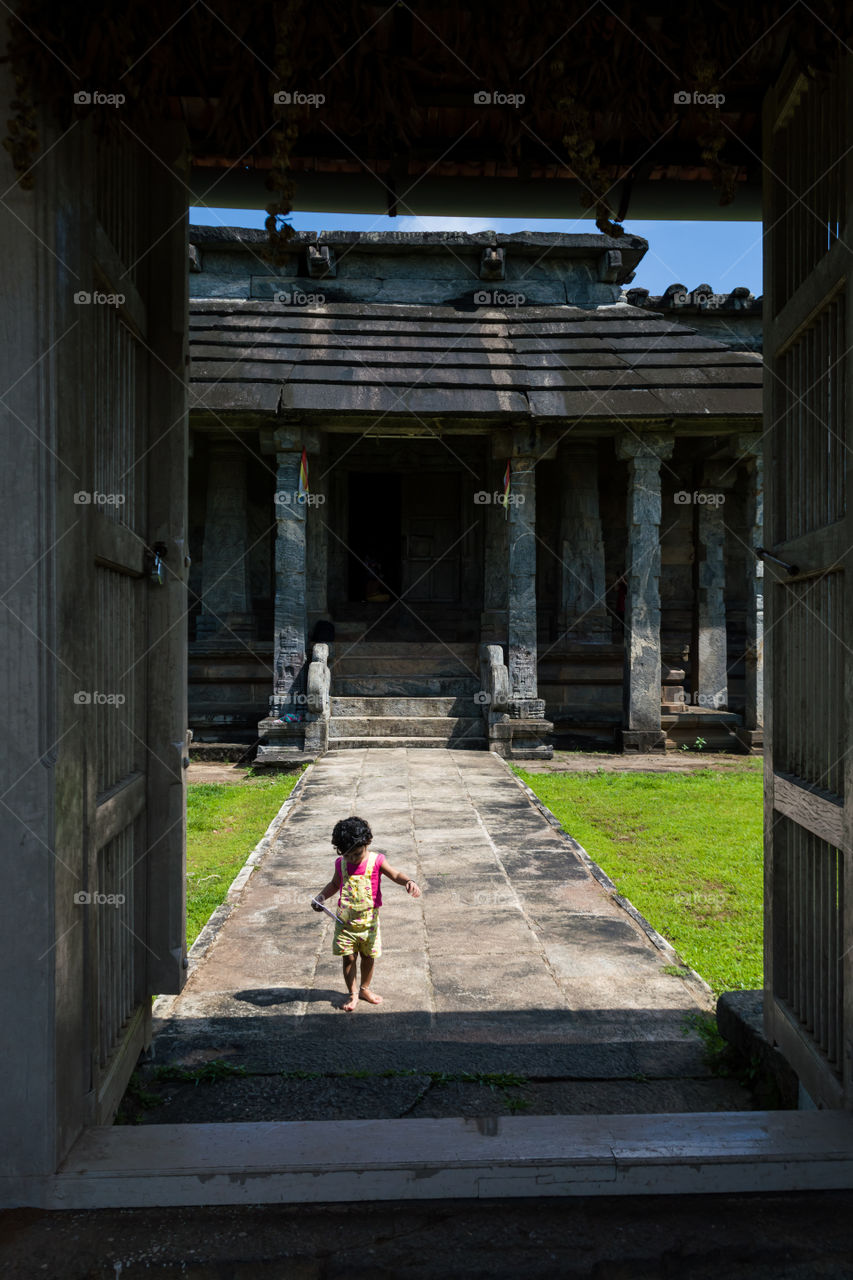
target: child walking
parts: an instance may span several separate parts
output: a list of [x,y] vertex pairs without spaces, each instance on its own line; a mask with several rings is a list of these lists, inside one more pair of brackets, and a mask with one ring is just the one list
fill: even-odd
[[[382,1003],[382,997],[373,993],[370,988],[376,958],[381,954],[379,919],[381,896],[380,880],[382,875],[403,886],[415,899],[421,895],[420,887],[404,873],[393,869],[382,854],[368,852],[373,835],[367,822],[358,816],[337,821],[332,834],[332,844],[339,852],[333,877],[312,902],[313,910],[320,911],[325,900],[338,891],[338,915],[344,923],[335,923],[333,954],[343,956],[343,974],[349,997],[342,1007],[347,1012],[355,1011],[359,997],[372,1005]],[[357,969],[359,954],[361,958],[361,982],[357,989]]]

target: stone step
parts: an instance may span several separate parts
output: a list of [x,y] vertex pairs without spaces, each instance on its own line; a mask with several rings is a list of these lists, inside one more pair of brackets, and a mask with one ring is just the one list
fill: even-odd
[[[707,719],[697,724],[693,716],[681,715],[661,716],[662,727],[666,733],[665,744],[667,750],[687,748],[694,749],[697,739],[703,740],[703,750],[712,751],[730,751],[739,749],[738,742],[734,731],[739,727],[739,723],[721,722]],[[734,721],[739,722],[740,717],[733,717]]]
[[686,704],[686,709],[682,711],[675,711],[661,715],[661,726],[666,729],[679,728],[713,729],[720,726],[732,727],[742,724],[742,717],[737,713],[697,707]]
[[338,639],[336,636],[333,653],[334,657],[341,657],[349,652],[352,658],[361,653],[369,657],[404,658],[458,658],[467,662],[476,662],[476,645],[459,641],[424,640],[422,645],[419,640],[361,640],[356,637]]
[[332,716],[329,722],[329,739],[353,737],[440,737],[445,738],[469,736],[484,736],[484,723],[482,717],[420,716]]
[[407,697],[411,698],[473,696],[480,687],[479,679],[470,676],[388,675],[372,673],[345,675],[335,673],[332,679],[332,694],[333,700],[341,696],[369,698],[376,697]]
[[381,674],[390,675],[465,676],[478,680],[478,668],[475,661],[466,662],[450,654],[426,656],[417,654],[391,656],[365,654],[359,648],[344,657],[335,657],[330,664],[333,679],[343,675]]
[[466,660],[477,658],[477,645],[470,642],[414,641],[363,640],[356,638],[335,639],[335,653],[345,650],[349,645],[355,650],[371,655],[385,655],[392,657],[412,655],[419,656],[440,656],[455,655]]
[[329,752],[340,750],[390,748],[397,749],[401,748],[471,749],[484,750],[488,747],[486,737],[463,737],[459,738],[435,737],[386,737],[366,736],[360,737],[329,738]]
[[[642,1199],[646,1215],[630,1218],[625,1247],[586,1275],[662,1275],[661,1268],[635,1265],[643,1239],[679,1241],[670,1274],[753,1276],[848,1276],[849,1230],[833,1233],[815,1268],[815,1249],[797,1248],[791,1267],[791,1225],[814,1215],[820,1196],[835,1192],[825,1222],[840,1221],[848,1211],[853,1164],[853,1118],[847,1111],[695,1111],[678,1114],[621,1113],[602,1119],[598,1103],[593,1114],[494,1115],[489,1123],[456,1116],[397,1119],[189,1124],[181,1134],[173,1125],[137,1124],[85,1127],[56,1174],[43,1177],[37,1191],[25,1188],[25,1203],[41,1211],[15,1217],[44,1220],[45,1211],[149,1209],[163,1200],[197,1214],[202,1185],[205,1206],[232,1205],[306,1205],[306,1214],[320,1204],[353,1202],[352,1185],[357,1182],[359,1207],[394,1197],[406,1205],[407,1219],[396,1218],[404,1235],[413,1231],[407,1220],[434,1218],[436,1200],[463,1202],[468,1232],[464,1242],[446,1207],[441,1208],[445,1246],[454,1227],[456,1249],[439,1252],[439,1267],[420,1274],[514,1275],[526,1268],[517,1253],[497,1272],[493,1232],[500,1246],[520,1233],[511,1216],[517,1203],[534,1203],[536,1211],[524,1224],[523,1243],[530,1259],[531,1226],[542,1228],[543,1207],[532,1198],[548,1194],[574,1198],[560,1214],[558,1235],[548,1221],[546,1248],[562,1249],[566,1219],[580,1197],[626,1196],[626,1215]],[[198,1249],[190,1253],[189,1274],[281,1276],[280,1257],[270,1270],[251,1235],[238,1251],[233,1225],[220,1263],[198,1265]],[[741,1216],[742,1243],[730,1244],[709,1222],[731,1203],[754,1201],[763,1193],[751,1215],[760,1247],[749,1248],[747,1219]],[[766,1195],[811,1190],[809,1208],[798,1200],[766,1231]],[[319,1261],[300,1245],[301,1275],[328,1275],[329,1214],[323,1220],[325,1252]],[[365,1239],[363,1214],[334,1221],[339,1254],[353,1238]],[[226,1222],[271,1235],[282,1218],[246,1220],[229,1213]],[[487,1195],[500,1197],[501,1217],[474,1223],[472,1205],[479,1211]],[[707,1198],[690,1216],[686,1232],[677,1207],[687,1191]],[[81,1251],[77,1218],[61,1264],[46,1274],[81,1274],[65,1265],[70,1252]],[[413,1275],[410,1267],[385,1266],[382,1253],[370,1266],[376,1275]],[[157,1260],[150,1274],[181,1274],[167,1259],[186,1256],[170,1243],[162,1269]],[[103,1217],[99,1235],[86,1236],[86,1254],[103,1254]],[[614,1223],[620,1211],[604,1201],[605,1211],[591,1222]],[[653,1220],[653,1234],[646,1227],[662,1196],[673,1197]],[[460,1257],[475,1259],[473,1270],[452,1265]],[[146,1223],[147,1234],[163,1233],[161,1221]],[[536,1274],[571,1274],[565,1269],[537,1269]],[[330,1110],[326,1101],[308,1114]],[[365,1238],[380,1248],[376,1233]]]
[[333,694],[331,702],[331,717],[375,716],[432,717],[456,716],[469,717],[481,715],[481,705],[476,699],[477,693],[466,692],[465,694],[438,696],[407,696],[403,695],[355,696]]

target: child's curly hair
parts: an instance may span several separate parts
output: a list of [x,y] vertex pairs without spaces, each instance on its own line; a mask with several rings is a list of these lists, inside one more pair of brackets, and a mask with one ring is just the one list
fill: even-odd
[[367,845],[373,840],[373,834],[368,823],[360,817],[353,816],[337,822],[333,830],[331,839],[333,845],[341,854],[345,855],[353,849],[363,845]]

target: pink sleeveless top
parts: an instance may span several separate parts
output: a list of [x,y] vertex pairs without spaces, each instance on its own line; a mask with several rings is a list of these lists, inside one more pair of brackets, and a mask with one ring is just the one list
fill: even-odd
[[[371,885],[374,909],[381,906],[382,900],[380,883],[381,879],[381,865],[385,860],[385,855],[376,853],[371,878]],[[340,880],[338,906],[341,907],[341,897],[343,882],[345,878],[343,870],[343,858],[339,856],[336,860],[336,873]],[[368,854],[360,864],[347,873],[350,875],[365,875],[370,854]]]

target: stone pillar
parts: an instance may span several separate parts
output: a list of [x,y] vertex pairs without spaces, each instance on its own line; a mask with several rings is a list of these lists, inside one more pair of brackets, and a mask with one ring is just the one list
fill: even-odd
[[211,439],[207,491],[207,506],[202,557],[202,610],[196,622],[196,639],[239,640],[251,639],[254,634],[254,616],[252,612],[247,555],[248,545],[247,472],[247,447],[231,434]]
[[325,448],[311,460],[309,480],[309,497],[306,528],[307,620],[308,635],[313,634],[313,629],[318,621],[329,619],[328,590],[328,506],[329,485],[328,466]]
[[755,549],[763,544],[763,517],[764,495],[763,458],[761,437],[757,432],[736,437],[735,450],[746,461],[749,475],[749,486],[747,500],[747,540],[748,548],[746,606],[745,695],[744,719],[743,726],[735,730],[736,735],[748,751],[760,751],[763,745],[763,690],[764,563],[755,553]]
[[488,486],[485,492],[489,501],[483,505],[484,524],[483,609],[481,616],[481,644],[501,643],[506,635],[507,619],[507,559],[508,509],[494,500],[502,493],[506,460],[489,459],[486,468]]
[[629,461],[627,508],[628,542],[626,560],[626,598],[623,702],[622,751],[664,751],[664,736],[661,725],[660,589],[661,461],[671,457],[674,443],[672,436],[653,434],[640,436],[626,434],[616,441],[617,458]]
[[536,549],[535,526],[535,456],[527,454],[511,458],[510,500],[508,512],[507,564],[508,570],[507,619],[507,665],[509,673],[510,695],[513,701],[537,699],[537,669]]
[[276,715],[299,709],[294,699],[303,689],[307,648],[306,551],[306,528],[307,504],[297,500],[301,457],[301,449],[277,451],[275,575],[274,630],[274,680],[271,707]]
[[524,427],[515,429],[509,438],[511,475],[509,504],[506,519],[506,570],[507,592],[506,625],[506,662],[509,692],[507,710],[490,717],[490,741],[492,749],[505,756],[516,759],[551,758],[554,746],[548,741],[553,727],[545,718],[545,703],[537,695],[537,631],[535,501],[535,466],[542,456],[538,430]]
[[694,493],[693,498],[697,505],[697,563],[698,573],[696,674],[695,679],[695,700],[699,707],[724,710],[728,704],[728,669],[725,590],[726,586],[725,557],[725,503],[735,477],[731,460],[715,460],[705,464],[702,475],[702,488]]
[[580,448],[563,448],[559,455],[560,481],[560,548],[561,564],[560,602],[558,623],[562,641],[573,643],[609,643],[611,626],[605,603],[605,561],[599,499],[598,452],[594,445]]
[[299,500],[299,473],[304,437],[302,430],[278,429],[272,436],[276,461],[275,515],[277,528],[274,556],[275,575],[273,685],[269,714],[258,726],[262,739],[255,762],[264,766],[293,762],[304,757],[306,716],[308,712],[306,683],[308,658],[307,574],[307,543],[306,534],[308,513],[315,514],[318,506]]

